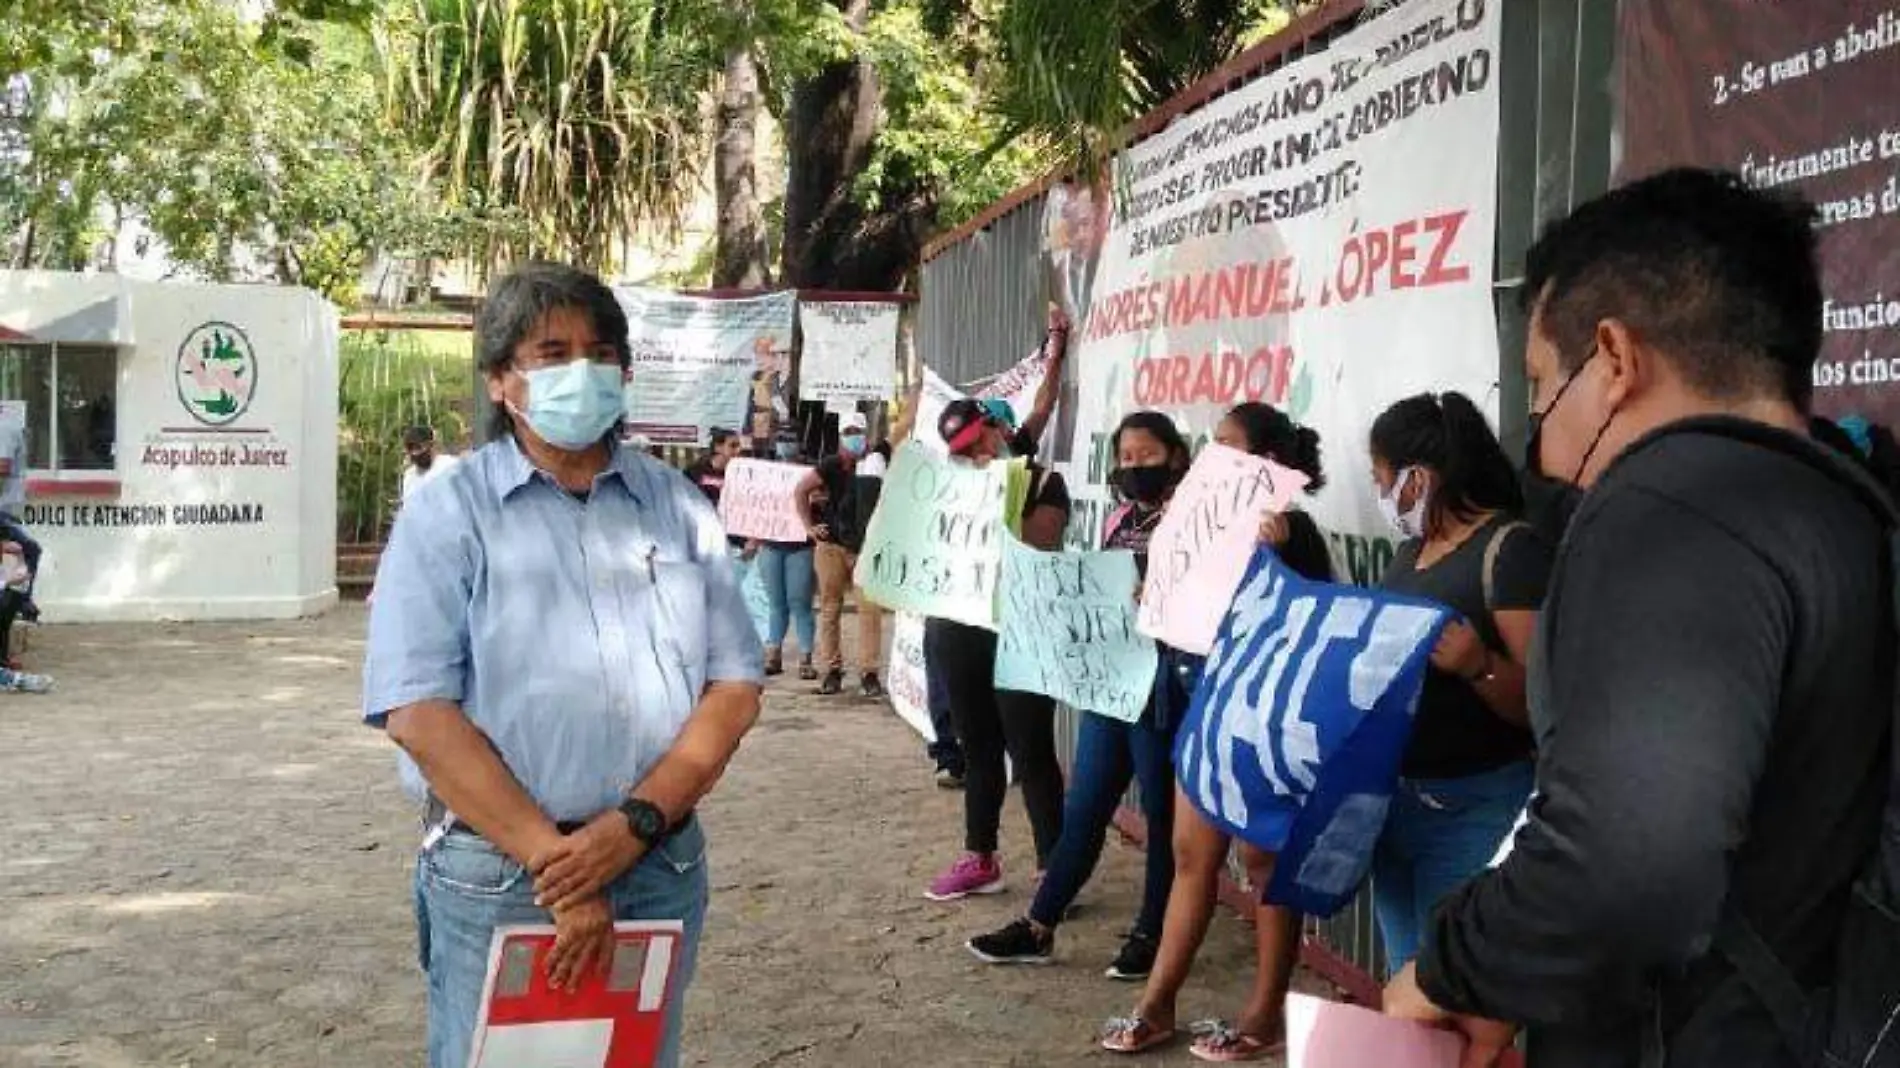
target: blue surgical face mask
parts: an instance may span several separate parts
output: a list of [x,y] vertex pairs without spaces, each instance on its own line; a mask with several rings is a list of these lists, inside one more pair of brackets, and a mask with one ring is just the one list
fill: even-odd
[[580,451],[595,445],[624,413],[623,376],[620,367],[582,359],[575,359],[569,363],[522,372],[529,389],[526,412],[515,412],[546,442],[565,451]]
[[848,434],[841,437],[840,442],[841,451],[852,456],[862,456],[866,450],[866,437],[861,434]]
[[798,445],[793,442],[781,442],[775,443],[774,451],[776,458],[781,461],[788,461],[796,458],[798,451]]

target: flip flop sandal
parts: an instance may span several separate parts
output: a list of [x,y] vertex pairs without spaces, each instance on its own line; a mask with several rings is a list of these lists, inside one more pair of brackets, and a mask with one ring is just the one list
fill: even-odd
[[1262,1060],[1280,1053],[1286,1048],[1284,1040],[1270,1042],[1256,1036],[1243,1033],[1223,1021],[1208,1021],[1192,1026],[1197,1037],[1189,1048],[1189,1053],[1200,1061],[1212,1063],[1236,1063]]
[[1178,1036],[1174,1029],[1160,1030],[1139,1016],[1111,1019],[1104,1025],[1100,1042],[1101,1048],[1111,1053],[1131,1055],[1147,1052],[1169,1043]]

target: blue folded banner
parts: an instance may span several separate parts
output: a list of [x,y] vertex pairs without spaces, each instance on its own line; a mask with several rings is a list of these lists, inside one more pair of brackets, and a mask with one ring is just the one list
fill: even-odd
[[1315,915],[1330,915],[1349,902],[1366,874],[1391,798],[1431,652],[1449,613],[1441,605],[1380,591],[1305,580],[1264,547],[1256,553],[1219,633],[1176,741],[1177,780],[1193,806],[1226,832],[1279,855],[1266,900]]

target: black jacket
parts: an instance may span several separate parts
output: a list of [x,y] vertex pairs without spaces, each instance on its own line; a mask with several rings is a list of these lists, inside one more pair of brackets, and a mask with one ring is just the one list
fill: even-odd
[[1584,501],[1564,540],[1541,621],[1528,687],[1538,750],[1537,794],[1509,859],[1441,903],[1418,964],[1421,988],[1446,1009],[1528,1025],[1531,1068],[1636,1065],[1646,1031],[1663,1036],[1670,1068],[1772,1066],[1791,1063],[1763,1010],[1727,979],[1727,964],[1706,949],[1726,899],[1806,983],[1826,977],[1844,894],[1875,839],[1889,769],[1895,644],[1885,535],[1877,515],[1825,466],[1842,462],[1805,439],[1730,420],[1703,420],[1669,427],[1628,450]]

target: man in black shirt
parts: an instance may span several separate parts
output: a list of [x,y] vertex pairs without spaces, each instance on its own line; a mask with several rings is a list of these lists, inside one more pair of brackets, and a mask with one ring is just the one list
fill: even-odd
[[1534,1068],[1668,1063],[1673,1068],[1793,1064],[1766,1011],[1713,942],[1725,914],[1751,928],[1805,985],[1827,978],[1847,889],[1875,840],[1888,771],[1895,642],[1882,524],[1833,457],[1805,435],[1822,314],[1809,206],[1707,171],[1675,171],[1633,184],[1583,207],[1547,233],[1528,258],[1526,288],[1534,316],[1526,357],[1539,422],[1529,458],[1547,474],[1588,490],[1568,529],[1544,608],[1528,688],[1538,747],[1537,791],[1509,858],[1447,899],[1430,924],[1420,959],[1387,989],[1389,1013],[1455,1023],[1472,1038],[1476,1064],[1507,1045],[1516,1026],[1527,1027]]

